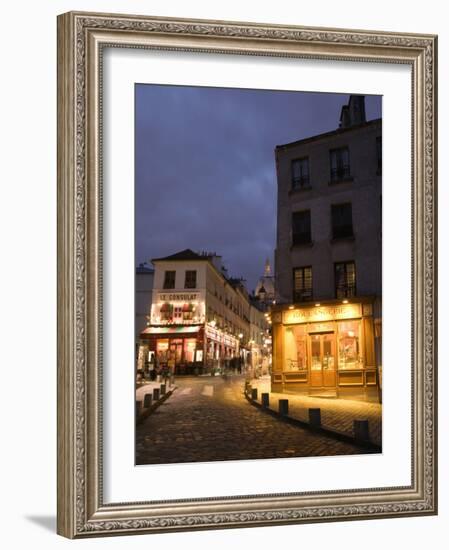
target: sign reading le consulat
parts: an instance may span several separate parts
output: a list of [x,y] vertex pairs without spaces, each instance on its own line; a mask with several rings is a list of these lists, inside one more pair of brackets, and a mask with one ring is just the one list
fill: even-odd
[[198,293],[162,293],[164,294],[159,294],[159,297],[158,297],[160,301],[191,301],[198,300]]
[[339,319],[351,319],[361,317],[361,304],[343,304],[343,305],[320,307],[315,307],[304,309],[297,309],[284,311],[282,320],[284,324],[290,324],[311,322],[332,320]]

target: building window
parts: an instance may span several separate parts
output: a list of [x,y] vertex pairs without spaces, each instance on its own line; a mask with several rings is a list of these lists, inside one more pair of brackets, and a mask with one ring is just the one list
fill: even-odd
[[163,288],[166,289],[174,289],[175,285],[176,271],[165,271]]
[[377,168],[377,174],[380,175],[382,174],[382,137],[380,136],[376,138],[376,148]]
[[310,187],[309,174],[309,161],[307,157],[303,158],[292,160],[291,166],[292,176],[292,189],[301,189]]
[[331,205],[332,236],[333,239],[340,239],[344,238],[353,237],[352,211],[352,207],[351,203],[345,203],[341,204]]
[[335,292],[336,298],[347,298],[355,296],[356,292],[356,275],[355,264],[352,260],[347,262],[339,262],[334,265],[335,273]]
[[293,269],[294,281],[294,302],[300,302],[310,300],[312,299],[312,266],[302,267]]
[[197,274],[196,270],[187,270],[185,273],[185,288],[188,289],[192,289],[196,288],[196,278]]
[[302,244],[306,244],[311,242],[311,223],[310,210],[304,210],[306,211],[294,212],[292,215],[292,244],[295,245]]
[[331,177],[331,182],[338,182],[346,179],[350,177],[349,151],[347,147],[342,148],[334,149],[330,151]]

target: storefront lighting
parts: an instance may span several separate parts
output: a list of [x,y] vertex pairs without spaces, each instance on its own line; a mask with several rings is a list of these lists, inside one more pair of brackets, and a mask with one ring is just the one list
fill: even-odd
[[243,338],[243,334],[241,333],[237,336],[241,339]]
[[291,304],[288,309],[291,310],[295,309],[294,308],[293,304],[292,306]]
[[342,301],[343,304],[347,304],[348,302],[348,300],[346,299]]
[[320,303],[316,303],[315,306],[316,307],[320,307],[321,304]]

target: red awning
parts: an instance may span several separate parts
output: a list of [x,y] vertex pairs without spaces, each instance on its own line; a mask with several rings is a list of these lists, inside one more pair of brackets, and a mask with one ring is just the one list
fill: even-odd
[[166,312],[171,311],[172,307],[171,304],[167,303],[164,303],[161,307],[160,311],[162,312]]
[[193,309],[193,304],[187,303],[183,305],[182,311],[185,312],[191,312]]

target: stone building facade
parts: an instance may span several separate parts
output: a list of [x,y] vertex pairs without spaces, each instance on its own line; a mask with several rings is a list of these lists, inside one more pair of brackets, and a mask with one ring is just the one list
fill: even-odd
[[303,391],[310,394],[351,395],[372,399],[379,395],[381,378],[382,223],[382,124],[381,119],[366,121],[364,96],[352,96],[341,111],[340,126],[336,130],[275,147],[278,186],[277,239],[275,257],[276,304],[272,312],[274,343],[273,388],[278,391]]

